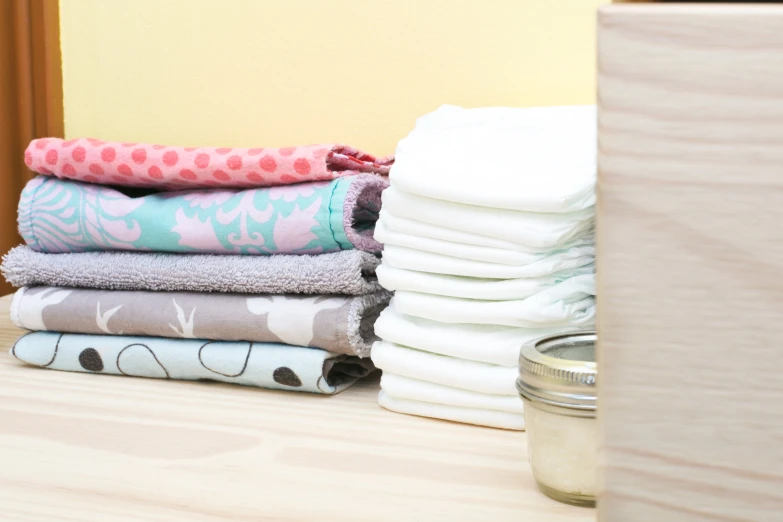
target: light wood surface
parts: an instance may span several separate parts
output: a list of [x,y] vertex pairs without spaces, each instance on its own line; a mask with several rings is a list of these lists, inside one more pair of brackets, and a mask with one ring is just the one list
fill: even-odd
[[21,332],[8,323],[8,297],[0,302],[0,521],[189,521],[448,521],[583,522],[595,519],[595,510],[565,506],[537,492],[528,466],[525,434],[393,414],[377,406],[378,377],[333,397],[269,391],[212,383],[194,383],[61,372],[21,365],[6,352]]
[[780,273],[783,262],[783,5],[608,5],[599,12],[599,205],[598,209],[599,389],[603,482],[599,521],[607,522],[783,521],[783,296]]

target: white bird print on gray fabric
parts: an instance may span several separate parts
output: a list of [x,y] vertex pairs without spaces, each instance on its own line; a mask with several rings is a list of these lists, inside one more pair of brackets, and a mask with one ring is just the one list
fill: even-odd
[[[113,334],[108,327],[108,322],[111,317],[123,306],[119,305],[111,309],[106,311],[102,315],[100,307],[100,302],[97,303],[96,319],[96,323],[99,328],[104,332],[108,334]],[[121,330],[118,334],[122,334]]]
[[194,331],[194,314],[196,310],[196,307],[193,308],[187,320],[186,321],[183,309],[178,305],[174,299],[172,299],[174,305],[177,311],[177,319],[181,329],[178,328],[170,323],[169,325],[180,337],[187,338],[195,338]]
[[[24,299],[25,303],[24,307],[18,307],[19,313],[18,321],[22,324],[18,325],[31,330],[47,330],[43,321],[43,309],[50,305],[58,304],[64,300],[73,291],[55,287],[34,294],[30,294],[26,287],[19,290],[14,298],[15,301]],[[14,314],[12,306],[12,316]]]
[[266,297],[248,298],[247,305],[250,312],[257,315],[268,313],[267,320],[267,327],[273,333],[284,343],[297,346],[308,346],[312,342],[315,316],[321,310],[339,308],[346,300],[340,297],[325,298],[318,296],[301,299],[297,298],[290,299],[285,296],[277,295],[271,295]]

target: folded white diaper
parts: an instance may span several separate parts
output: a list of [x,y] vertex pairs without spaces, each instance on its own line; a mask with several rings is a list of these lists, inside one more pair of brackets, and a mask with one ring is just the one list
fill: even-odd
[[465,259],[394,245],[384,245],[383,264],[389,264],[397,268],[440,274],[492,279],[510,279],[540,277],[558,273],[563,275],[574,274],[577,269],[591,266],[594,262],[593,247],[575,247],[568,250],[555,252],[526,265],[508,265]]
[[379,405],[389,410],[401,413],[483,426],[513,430],[525,430],[524,414],[477,408],[461,407],[421,401],[395,398],[381,390],[378,399]]
[[539,249],[490,237],[426,223],[406,218],[396,216],[387,210],[382,208],[379,215],[379,222],[383,222],[384,228],[389,231],[401,233],[407,235],[438,239],[443,241],[501,249],[515,250],[528,253],[548,253],[551,249]]
[[371,356],[373,363],[379,368],[387,372],[411,378],[482,393],[504,395],[517,395],[515,384],[518,373],[517,367],[508,367],[455,358],[409,348],[386,341],[378,341],[373,345]]
[[519,351],[523,343],[558,332],[591,327],[595,324],[595,249],[596,107],[500,108],[465,109],[447,105],[418,120],[416,127],[399,145],[374,236],[386,246],[377,273],[380,284],[397,292],[390,306],[379,316],[374,331],[383,340],[375,343],[370,357],[383,372],[379,405],[397,412],[515,430],[524,429],[523,406],[515,386]]
[[411,193],[437,199],[488,207],[537,212],[565,212],[584,209],[595,203],[596,158],[597,154],[596,109],[592,106],[525,108],[506,108],[502,107],[467,109],[451,106],[444,106],[418,120],[415,129],[398,144],[395,163],[390,174],[393,186]]
[[509,301],[491,301],[454,298],[407,291],[398,291],[395,295],[395,305],[398,311],[405,314],[447,323],[469,323],[502,325],[526,328],[543,328],[563,326],[589,326],[595,323],[595,275],[578,275],[525,299]]
[[568,271],[537,277],[506,279],[491,279],[455,276],[409,270],[395,267],[391,262],[385,262],[376,269],[378,280],[385,289],[394,291],[401,290],[461,298],[487,300],[509,300],[524,299],[542,291],[575,275],[594,273],[594,266],[590,265]]
[[402,191],[393,183],[382,195],[383,208],[394,215],[443,227],[456,229],[475,234],[483,235],[536,248],[553,248],[580,236],[593,228],[595,209],[591,207],[569,213],[549,213],[527,212],[470,205],[424,197]]
[[[398,231],[393,229],[387,224],[390,214],[382,211],[381,217],[376,223],[374,233],[375,240],[387,245],[392,245],[459,258],[497,264],[504,264],[517,266],[530,264],[552,255],[553,251],[537,252],[524,251],[521,246],[516,245],[512,248],[497,248],[456,242]],[[559,246],[554,251],[567,251],[572,256],[594,256],[594,234],[589,234]],[[407,220],[411,223],[417,223]]]
[[535,329],[490,325],[444,323],[402,314],[397,310],[394,298],[391,304],[381,314],[375,325],[375,332],[380,338],[393,343],[456,358],[517,368],[520,348],[525,343],[545,336],[576,329],[578,327],[542,328]]
[[523,402],[519,396],[490,394],[481,393],[409,378],[388,372],[384,372],[381,381],[381,387],[388,395],[397,398],[469,408],[477,408],[514,413],[523,413]]

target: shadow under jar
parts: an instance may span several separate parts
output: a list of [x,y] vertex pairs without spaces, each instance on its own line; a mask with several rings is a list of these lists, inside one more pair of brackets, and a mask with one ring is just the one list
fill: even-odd
[[597,482],[596,468],[597,446],[596,397],[597,365],[595,361],[596,334],[593,330],[553,335],[525,344],[520,351],[519,374],[516,385],[523,401],[530,465],[538,486],[543,493],[556,500],[566,503],[591,507],[595,505]]

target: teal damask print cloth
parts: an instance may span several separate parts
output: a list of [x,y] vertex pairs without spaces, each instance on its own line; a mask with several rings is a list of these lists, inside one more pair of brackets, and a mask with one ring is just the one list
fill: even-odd
[[31,180],[24,189],[19,204],[19,230],[26,243],[34,250],[46,253],[62,253],[110,250],[125,250],[188,253],[249,254],[316,254],[355,249],[377,252],[382,248],[372,237],[380,206],[381,193],[389,184],[384,179],[369,173],[327,181],[248,190],[206,189],[148,194],[135,197],[110,187],[43,176]]

